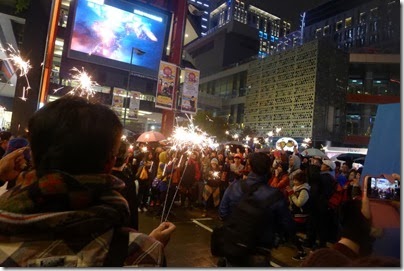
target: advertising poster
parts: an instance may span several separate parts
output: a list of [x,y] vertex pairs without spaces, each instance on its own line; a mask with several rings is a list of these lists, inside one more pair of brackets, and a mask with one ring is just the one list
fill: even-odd
[[158,76],[156,96],[156,102],[155,107],[171,110],[173,108],[176,80],[176,72],[177,66],[171,63],[161,61]]
[[186,68],[185,69],[185,77],[183,87],[181,103],[181,112],[187,113],[191,113],[195,114],[197,110],[198,91],[199,87],[199,80],[200,72],[197,70]]
[[140,95],[141,93],[136,91],[132,91],[131,94],[128,113],[128,118],[136,119],[138,114],[138,111],[140,107]]
[[125,89],[118,88],[114,87],[113,92],[112,104],[111,106],[114,111],[119,115],[117,116],[121,116],[122,112],[122,109],[124,105],[124,98],[126,91]]

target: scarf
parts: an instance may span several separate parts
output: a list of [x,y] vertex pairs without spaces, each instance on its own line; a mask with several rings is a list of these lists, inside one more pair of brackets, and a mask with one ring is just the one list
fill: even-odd
[[63,172],[55,171],[44,174],[38,178],[35,170],[20,174],[14,187],[0,196],[0,233],[5,234],[23,234],[29,232],[63,234],[70,232],[76,234],[85,233],[89,230],[102,231],[113,226],[118,226],[123,224],[129,216],[128,204],[118,191],[124,187],[124,183],[114,176],[107,174],[79,175],[73,176]]

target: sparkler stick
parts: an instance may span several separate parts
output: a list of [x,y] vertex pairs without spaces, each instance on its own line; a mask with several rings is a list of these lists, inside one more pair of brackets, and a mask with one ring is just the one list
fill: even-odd
[[153,171],[152,170],[153,165],[154,161],[153,162],[152,160],[151,165],[149,169],[149,172]]
[[[174,158],[168,163],[169,165],[172,164],[172,167],[170,175],[168,182],[168,187],[166,192],[165,199],[163,206],[163,210],[162,212],[160,224],[161,222],[162,224],[164,216],[168,198],[171,185],[174,169],[176,157],[177,156],[177,152],[176,151]],[[163,172],[163,177],[166,169],[166,166],[165,165]],[[167,216],[166,220],[167,220],[171,209],[170,209],[167,214]],[[175,197],[174,199],[171,201],[174,201]]]
[[166,163],[163,170],[162,176],[164,177],[167,166],[167,163]]
[[186,169],[188,165],[188,163],[186,163],[182,174],[177,186],[177,188],[174,194],[173,199],[171,202],[170,206],[168,210],[166,218],[165,217],[164,221],[167,221],[169,214],[174,202],[174,198],[175,199],[177,194],[179,190],[179,188],[183,179]]
[[177,166],[180,166],[182,161],[183,155],[184,154],[182,154],[178,163]]
[[[209,146],[213,141],[208,137],[207,133],[198,128],[193,122],[193,118],[186,115],[188,119],[189,123],[187,127],[182,127],[176,126],[173,133],[172,137],[173,145],[173,149],[178,150],[186,150],[189,154],[195,149],[204,149],[204,147]],[[177,194],[183,178],[184,177],[184,173],[189,163],[186,163],[184,170],[178,184],[173,198],[170,205],[165,221],[168,219],[168,216],[173,205],[175,198]],[[167,201],[164,205],[164,209],[165,211]]]

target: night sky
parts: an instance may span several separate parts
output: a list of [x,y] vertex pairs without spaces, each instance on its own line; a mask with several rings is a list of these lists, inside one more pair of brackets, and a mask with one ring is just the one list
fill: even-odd
[[277,1],[271,0],[248,0],[244,3],[250,3],[267,11],[272,14],[288,21],[292,24],[292,31],[299,29],[300,21],[299,23],[301,13],[317,6],[328,1],[326,0],[275,0]]

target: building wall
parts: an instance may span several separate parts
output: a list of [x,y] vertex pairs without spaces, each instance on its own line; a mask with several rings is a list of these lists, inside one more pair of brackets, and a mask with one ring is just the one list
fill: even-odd
[[349,61],[349,55],[335,48],[335,44],[329,40],[323,40],[318,43],[317,56],[317,69],[316,82],[315,105],[313,120],[313,131],[312,140],[330,140],[334,143],[342,143],[345,133],[346,127],[345,127],[346,99],[347,84]]
[[[251,62],[248,74],[247,85],[251,86],[246,98],[244,124],[260,132],[264,135],[276,128],[282,128],[281,135],[295,137],[310,137],[314,140],[341,140],[344,130],[340,123],[337,131],[335,117],[343,113],[343,105],[345,101],[345,95],[334,95],[334,93],[341,93],[344,87],[342,69],[347,57],[336,57],[337,51],[330,49],[331,45],[320,42],[314,41],[297,48],[271,56],[267,58]],[[337,78],[342,82],[333,83]]]
[[361,0],[357,1],[345,0],[340,1],[330,1],[325,4],[307,12],[306,26],[304,29],[304,42],[306,42],[326,36],[333,38],[336,43],[338,48],[352,52],[367,52],[398,53],[400,49],[400,2],[397,0],[379,0],[367,1]]

